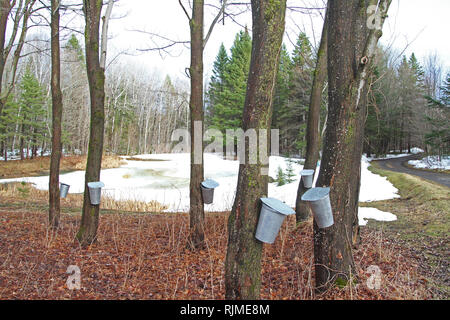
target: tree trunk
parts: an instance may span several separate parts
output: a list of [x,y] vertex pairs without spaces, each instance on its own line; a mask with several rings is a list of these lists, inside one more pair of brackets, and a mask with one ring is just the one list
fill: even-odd
[[59,226],[60,216],[59,176],[61,154],[62,154],[61,134],[62,112],[62,95],[60,85],[60,51],[59,28],[60,15],[59,12],[60,0],[51,0],[51,59],[52,63],[51,78],[52,106],[52,148],[50,166],[49,191],[49,222],[51,226],[56,228]]
[[[314,74],[313,84],[311,93],[306,134],[306,158],[305,160],[304,169],[310,169],[316,171],[318,159],[319,159],[320,137],[320,110],[322,98],[322,93],[325,83],[327,75],[327,47],[328,19],[326,14],[323,28],[319,50],[317,56],[317,62]],[[309,205],[303,201],[301,201],[301,198],[308,189],[304,187],[302,179],[300,179],[296,201],[296,217],[297,223],[309,219],[310,213]]]
[[[5,43],[6,33],[8,17],[11,9],[10,2],[9,0],[0,0],[0,57],[0,96],[2,97],[1,87],[6,60],[5,53],[4,55]],[[0,97],[0,115],[1,116],[5,102]]]
[[[5,49],[5,39],[7,28],[8,17],[16,1],[12,2],[7,0],[0,0],[0,72],[0,117],[2,114],[3,110],[8,98],[12,91],[14,86],[18,63],[21,56],[21,52],[25,42],[28,29],[28,20],[32,12],[36,0],[27,0],[19,2],[19,4],[12,20],[13,24],[11,28],[11,37]],[[16,42],[14,53],[8,70],[9,76],[8,81],[3,81],[3,76],[8,58],[16,39],[17,34],[20,34],[19,38]],[[20,33],[19,32],[19,23],[22,22]],[[4,130],[0,130],[2,134]]]
[[[261,263],[262,243],[255,238],[255,234],[260,208],[260,198],[268,195],[268,176],[262,174],[263,164],[262,160],[269,154],[266,148],[267,154],[262,155],[260,150],[256,165],[249,162],[250,155],[248,142],[245,142],[245,164],[240,164],[236,197],[228,223],[228,245],[225,266],[225,277],[226,299],[256,299],[260,298],[261,276]],[[260,129],[266,130],[265,138],[269,141],[269,135],[272,113],[272,103],[274,87],[278,67],[285,21],[286,0],[252,0],[253,31],[252,51],[243,118],[243,130],[255,129],[261,139]]]
[[190,233],[188,245],[192,248],[202,248],[204,245],[204,206],[200,186],[204,178],[203,157],[203,65],[203,48],[204,0],[193,0],[192,19],[190,20],[191,40],[191,55],[190,76],[191,81],[190,112],[191,156],[190,159],[191,164],[190,169],[190,209],[189,213],[190,219]]
[[[25,126],[22,122],[21,129],[21,135],[19,144],[20,146],[20,160],[24,160],[25,159],[23,150],[24,148],[24,140],[25,130]],[[25,117],[24,115],[23,122],[25,122]]]
[[83,9],[86,23],[85,28],[86,63],[89,86],[91,115],[89,140],[85,180],[84,198],[81,223],[80,228],[77,234],[77,238],[82,246],[87,246],[96,241],[99,218],[99,205],[91,205],[87,183],[100,180],[100,175],[103,147],[104,125],[104,102],[105,96],[104,85],[105,77],[104,70],[100,65],[99,56],[100,52],[99,47],[99,30],[102,5],[102,1],[84,0]]
[[356,231],[352,231],[358,224],[358,203],[360,184],[360,175],[364,128],[366,113],[367,80],[369,71],[369,66],[375,53],[377,43],[381,34],[381,29],[391,0],[380,1],[378,8],[380,12],[380,25],[375,28],[368,29],[368,18],[367,10],[370,4],[376,6],[378,1],[347,0],[347,1],[329,1],[328,20],[328,59],[329,103],[328,120],[322,159],[318,182],[318,186],[327,186],[331,188],[330,196],[334,219],[334,225],[325,229],[320,229],[314,223],[314,246],[316,289],[321,291],[331,286],[335,283],[345,284],[354,273],[354,266],[352,254],[352,238]]

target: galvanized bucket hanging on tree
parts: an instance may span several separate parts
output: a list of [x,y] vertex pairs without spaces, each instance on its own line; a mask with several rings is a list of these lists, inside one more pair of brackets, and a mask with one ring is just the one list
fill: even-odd
[[70,185],[62,183],[60,183],[60,198],[66,198],[66,197],[68,193],[68,191],[70,187]]
[[308,202],[310,206],[314,216],[316,222],[319,228],[326,228],[332,226],[334,223],[332,210],[329,196],[330,188],[312,188],[305,193],[300,200]]
[[204,204],[209,204],[213,203],[214,193],[214,189],[219,186],[219,183],[211,179],[207,179],[201,183],[202,196],[203,198]]
[[304,170],[302,170],[300,174],[301,174],[301,178],[303,182],[304,187],[307,188],[312,188],[313,183],[314,171],[315,170],[306,169]]
[[101,188],[105,186],[103,182],[97,181],[99,182],[89,182],[88,185],[90,201],[92,205],[98,205],[100,204],[101,194]]
[[271,198],[261,198],[262,204],[259,219],[255,236],[259,241],[270,244],[274,243],[275,239],[284,220],[287,215],[295,214],[295,211],[284,203],[277,199]]

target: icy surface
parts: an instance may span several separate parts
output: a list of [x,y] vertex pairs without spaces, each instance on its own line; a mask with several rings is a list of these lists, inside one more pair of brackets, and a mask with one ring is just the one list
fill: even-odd
[[[119,168],[102,170],[100,180],[106,185],[101,191],[119,200],[157,201],[169,207],[167,211],[176,212],[181,211],[186,212],[189,208],[189,192],[190,158],[189,154],[154,154],[150,155],[139,155],[134,157],[153,161],[141,161],[123,160],[127,163]],[[205,179],[213,179],[220,184],[215,190],[213,204],[205,205],[206,211],[230,211],[234,201],[239,165],[239,161],[225,160],[216,154],[205,154]],[[369,165],[368,160],[363,157],[361,167],[361,180],[360,201],[365,202],[369,201],[386,200],[398,197],[397,190],[383,177],[373,174],[367,169]],[[276,183],[269,183],[268,194],[264,196],[278,199],[291,207],[295,207],[296,194],[303,165],[298,164],[298,159],[292,159],[292,167],[296,176],[293,182],[279,187]],[[85,171],[77,171],[60,175],[60,181],[70,185],[69,193],[83,193]],[[48,176],[42,176],[0,180],[0,183],[15,181],[24,181],[34,183],[38,189],[48,190]],[[271,156],[269,162],[269,175],[275,177],[279,166],[286,172],[287,164],[287,158],[276,156]],[[319,171],[316,170],[314,185]]]

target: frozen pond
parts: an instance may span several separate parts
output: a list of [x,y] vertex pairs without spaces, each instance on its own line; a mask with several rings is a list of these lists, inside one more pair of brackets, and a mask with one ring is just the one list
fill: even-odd
[[[190,154],[154,154],[135,156],[135,158],[145,161],[123,160],[127,163],[119,168],[101,170],[101,181],[105,183],[104,193],[118,200],[157,201],[162,204],[168,206],[168,212],[189,211],[189,192]],[[215,179],[220,185],[214,191],[214,203],[204,207],[208,211],[224,211],[231,210],[237,183],[237,178],[239,165],[239,161],[225,160],[216,154],[205,154],[205,179]],[[390,199],[398,197],[397,190],[383,177],[371,173],[367,168],[369,164],[364,157],[362,163],[360,201],[364,202]],[[270,183],[268,197],[274,197],[284,202],[290,206],[295,207],[296,194],[300,177],[299,176],[291,183],[278,187],[276,183]],[[70,185],[69,193],[82,193],[84,189],[84,170],[60,175],[60,181]],[[0,180],[0,183],[15,181],[23,181],[33,183],[39,189],[48,190],[48,176],[42,176]],[[287,158],[270,156],[269,172],[270,176],[275,178],[279,166],[285,171],[288,163]],[[295,160],[291,162],[295,173],[299,174],[303,167]],[[376,217],[376,214],[371,214],[370,218]],[[387,215],[379,214],[381,219]]]

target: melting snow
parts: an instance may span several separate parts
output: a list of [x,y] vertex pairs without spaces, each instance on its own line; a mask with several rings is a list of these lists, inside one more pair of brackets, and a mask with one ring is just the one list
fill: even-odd
[[361,207],[359,207],[358,212],[359,224],[360,226],[364,226],[368,223],[367,219],[373,219],[379,221],[393,221],[397,220],[397,216],[393,214],[388,212],[381,211],[375,208]]
[[450,156],[445,156],[443,157],[439,160],[437,156],[428,156],[423,159],[419,160],[412,160],[408,161],[409,164],[417,168],[421,168],[437,170],[450,170]]
[[[154,154],[150,155],[138,155],[137,158],[156,161],[135,161],[125,160],[126,164],[119,168],[101,170],[101,181],[106,184],[102,192],[118,200],[131,200],[148,201],[155,200],[169,207],[169,212],[188,211],[189,207],[189,192],[190,158],[189,154]],[[205,154],[205,179],[213,179],[220,184],[214,191],[214,204],[204,206],[207,211],[225,211],[230,210],[234,201],[239,165],[239,161],[225,160],[216,154]],[[361,167],[361,180],[360,201],[365,202],[398,198],[397,189],[385,178],[374,174],[367,169],[369,165],[368,159],[363,156]],[[295,207],[296,194],[300,177],[300,172],[303,168],[296,159],[292,159],[292,167],[296,175],[293,182],[280,186],[275,183],[270,183],[267,196],[279,199],[291,207]],[[60,175],[60,181],[70,185],[69,193],[82,193],[84,189],[84,170]],[[48,190],[48,176],[42,176],[0,180],[0,183],[19,181],[34,183],[37,189]],[[287,158],[276,156],[270,156],[269,175],[275,178],[279,166],[286,172],[288,163]],[[316,170],[314,185],[317,179],[318,170]],[[378,215],[372,213],[371,218]],[[384,215],[379,214],[382,219]]]

